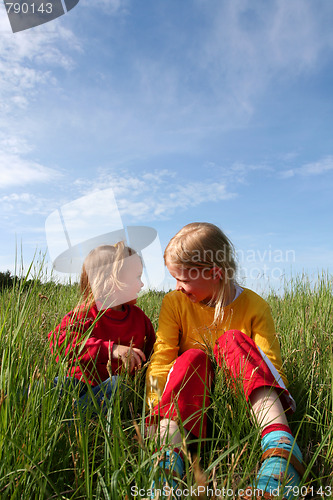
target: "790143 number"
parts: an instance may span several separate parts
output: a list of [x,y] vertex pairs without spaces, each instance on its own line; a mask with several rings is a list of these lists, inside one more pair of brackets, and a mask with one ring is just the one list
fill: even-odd
[[305,486],[300,487],[296,486],[292,487],[293,486],[286,486],[286,493],[288,496],[291,492],[294,496],[311,496],[311,497],[319,495],[323,498],[327,497],[332,498],[332,496],[333,490],[331,486],[322,487],[322,485],[319,489],[315,489],[313,486],[309,487]]
[[52,14],[52,2],[42,3],[36,6],[34,2],[29,3],[27,2],[22,3],[16,2],[5,2],[7,13],[21,14],[28,14],[28,13],[32,14],[36,13],[45,14]]

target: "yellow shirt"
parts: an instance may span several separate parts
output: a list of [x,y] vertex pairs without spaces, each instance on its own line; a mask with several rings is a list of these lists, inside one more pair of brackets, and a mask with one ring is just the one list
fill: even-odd
[[245,288],[239,296],[230,304],[223,309],[224,315],[222,322],[218,327],[213,325],[214,313],[214,307],[209,307],[200,303],[193,303],[181,291],[173,291],[165,295],[162,304],[159,319],[159,323],[154,350],[147,372],[147,397],[150,405],[156,405],[165,385],[169,371],[177,357],[187,350],[193,348],[203,349],[207,346],[214,348],[215,342],[225,331],[234,329],[239,330],[253,339],[273,364],[281,376],[286,385],[287,381],[282,369],[282,362],[279,343],[276,334],[273,320],[268,303],[253,291]]

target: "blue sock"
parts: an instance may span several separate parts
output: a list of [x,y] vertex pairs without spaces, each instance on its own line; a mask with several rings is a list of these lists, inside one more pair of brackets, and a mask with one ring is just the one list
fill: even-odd
[[282,450],[286,450],[285,458],[280,456],[268,456],[264,461],[258,473],[255,483],[255,488],[269,493],[273,496],[279,496],[282,492],[287,499],[291,499],[298,496],[298,489],[300,481],[300,475],[292,464],[293,456],[302,464],[302,454],[298,446],[293,437],[290,433],[283,431],[272,431],[263,436],[261,444],[264,454],[269,450]]
[[[168,470],[171,474],[174,473],[181,478],[184,474],[184,463],[182,459],[177,451],[166,450],[164,459],[160,461],[158,465],[162,469]],[[169,489],[173,488],[175,492],[177,488],[177,483],[175,480],[171,480],[169,484],[166,480],[167,479],[163,479],[162,483],[159,487],[163,492],[165,489],[165,495],[160,496],[160,498],[169,498]],[[150,498],[155,499],[155,482],[153,482],[152,487],[153,492]],[[171,498],[176,498],[176,496],[172,496]]]

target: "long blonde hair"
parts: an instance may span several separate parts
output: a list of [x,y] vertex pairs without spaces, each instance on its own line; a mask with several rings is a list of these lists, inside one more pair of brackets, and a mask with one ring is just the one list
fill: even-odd
[[165,250],[164,255],[165,263],[181,266],[187,269],[195,268],[204,269],[208,269],[217,268],[221,270],[217,296],[213,297],[214,303],[208,305],[215,305],[214,323],[216,324],[223,320],[223,307],[227,304],[230,299],[231,293],[231,286],[236,283],[236,274],[237,268],[234,248],[231,242],[221,229],[213,224],[204,222],[196,222],[184,226],[170,241]]
[[120,272],[122,269],[126,258],[136,254],[135,250],[127,246],[122,241],[113,245],[101,245],[92,250],[85,259],[82,268],[80,280],[81,301],[79,307],[82,312],[85,312],[96,303],[96,297],[104,297],[111,294],[116,290],[121,290],[124,285],[119,278]]

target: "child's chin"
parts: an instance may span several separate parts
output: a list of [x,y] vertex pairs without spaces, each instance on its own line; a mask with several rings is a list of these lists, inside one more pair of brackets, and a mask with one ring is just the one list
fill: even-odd
[[197,298],[195,298],[197,297],[191,294],[186,294],[189,300],[194,303],[198,302]]
[[133,299],[125,303],[124,305],[135,305],[137,301],[137,298],[136,298],[134,299]]

